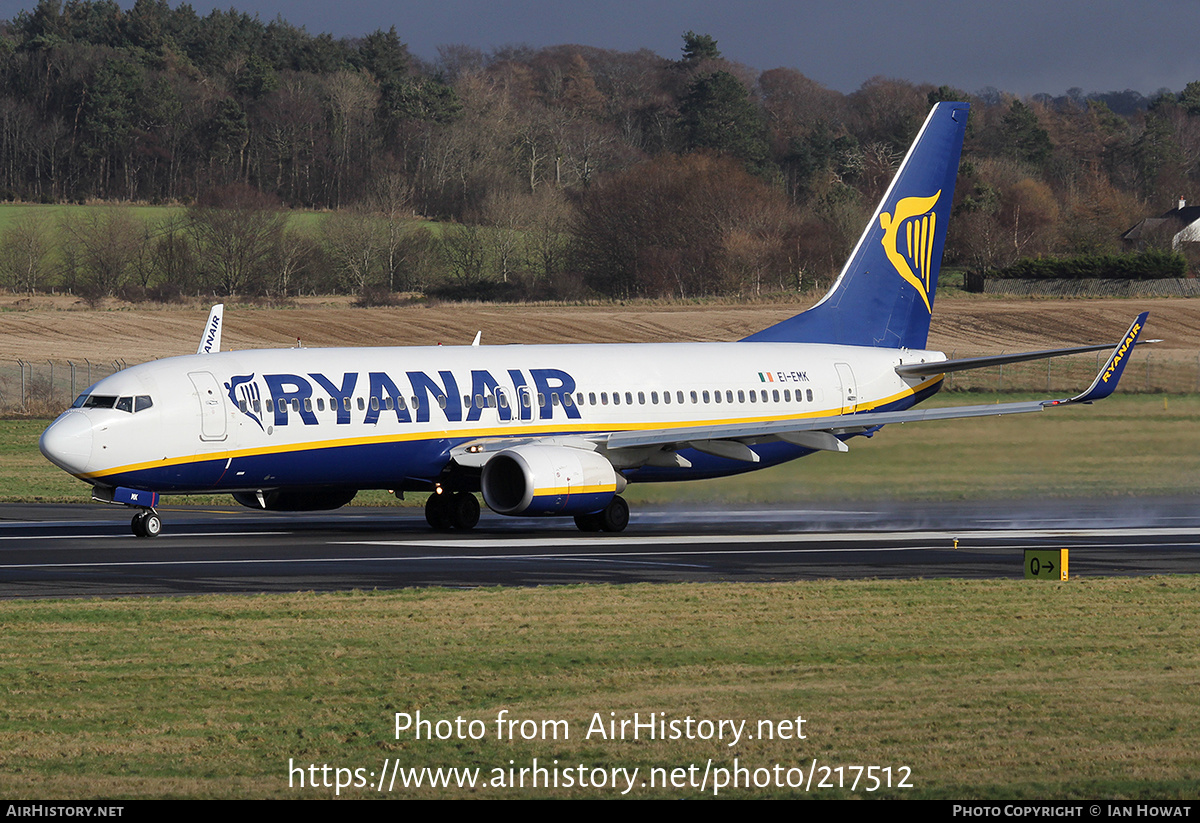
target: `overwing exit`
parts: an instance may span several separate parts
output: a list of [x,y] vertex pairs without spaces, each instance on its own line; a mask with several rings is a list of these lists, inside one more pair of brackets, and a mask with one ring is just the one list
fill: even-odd
[[620,531],[627,526],[630,509],[620,494],[629,483],[675,481],[732,475],[783,463],[819,451],[846,452],[847,441],[891,423],[1036,412],[1102,399],[1113,391],[1147,320],[1141,314],[1116,346],[1090,388],[1071,398],[925,410],[913,408],[939,390],[946,372],[1095,350],[1094,346],[954,361],[925,348],[968,111],[965,102],[935,105],[831,290],[812,308],[736,342],[621,345],[479,345],[396,348],[296,349],[220,352],[221,307],[213,307],[198,354],[142,364],[110,376],[86,390],[42,435],[39,448],[50,461],[91,485],[93,499],[133,507],[132,532],[151,537],[162,529],[156,505],[160,494],[227,493],[249,508],[290,511],[338,508],[365,488],[428,493],[425,516],[434,529],[471,529],[479,519],[478,491],[493,512],[515,516],[571,516],[584,531]]

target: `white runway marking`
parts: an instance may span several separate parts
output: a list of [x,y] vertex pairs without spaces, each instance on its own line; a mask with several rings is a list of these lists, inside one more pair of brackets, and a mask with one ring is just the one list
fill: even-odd
[[[110,534],[90,534],[13,536],[5,535],[0,536],[0,540],[69,540],[74,541],[88,539],[138,539],[130,533]],[[278,536],[292,533],[284,531],[268,532],[239,531],[235,532],[173,532],[161,534],[156,540],[189,537],[195,537]]]
[[570,534],[553,537],[506,537],[484,536],[467,538],[337,541],[334,545],[355,545],[472,548],[532,548],[568,545],[572,546],[669,545],[693,545],[723,543],[764,544],[787,542],[859,542],[873,539],[893,541],[923,541],[944,540],[951,543],[955,539],[1025,539],[1079,537],[1139,537],[1189,535],[1197,533],[1195,529],[1175,527],[1137,529],[1121,528],[1094,529],[982,530],[825,533],[816,532],[743,535],[729,534],[687,535],[625,535],[587,536]]

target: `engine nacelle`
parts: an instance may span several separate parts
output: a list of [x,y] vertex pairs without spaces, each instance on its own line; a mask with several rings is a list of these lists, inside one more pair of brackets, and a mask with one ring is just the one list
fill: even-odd
[[565,515],[586,514],[601,511],[626,484],[624,477],[618,474],[607,459],[593,451],[561,446],[526,445],[503,450],[488,460],[482,468],[481,489],[485,502],[496,513],[507,515]]
[[337,487],[323,487],[293,490],[273,490],[257,492],[237,492],[232,495],[236,502],[246,507],[259,510],[280,511],[316,511],[337,509],[349,503],[357,495],[357,490]]

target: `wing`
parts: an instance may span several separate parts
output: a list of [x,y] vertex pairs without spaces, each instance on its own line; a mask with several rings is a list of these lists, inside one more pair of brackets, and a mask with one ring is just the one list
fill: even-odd
[[[617,468],[630,467],[648,462],[658,465],[686,465],[684,459],[673,452],[685,448],[757,464],[759,457],[750,446],[763,440],[781,440],[815,450],[848,451],[840,436],[860,433],[888,424],[1030,413],[1103,399],[1114,391],[1149,313],[1140,313],[1087,390],[1071,398],[982,405],[961,406],[786,419],[766,422],[750,421],[729,424],[546,437],[480,439],[461,444],[451,451],[453,461],[461,466],[480,468],[495,452],[515,446],[535,443],[602,451]],[[972,362],[978,368],[996,364],[992,358],[976,358],[969,361],[944,361],[920,366],[924,369],[939,367],[938,373],[954,370],[957,363]],[[1031,359],[1097,350],[1094,346],[1032,353]],[[1018,362],[1024,355],[1002,355],[1006,362]]]
[[[887,412],[878,412],[766,422],[753,422],[652,431],[616,432],[606,436],[605,445],[609,450],[653,446],[683,446],[690,444],[703,452],[715,441],[734,441],[771,436],[816,448],[844,451],[845,447],[835,435],[856,433],[887,424],[1028,413],[1103,399],[1115,390],[1131,352],[1144,326],[1148,311],[1138,316],[1087,390],[1071,398],[984,405],[960,406]],[[827,438],[805,438],[804,433],[825,433]],[[1060,353],[1077,353],[1079,349],[1066,349]],[[1044,352],[1036,352],[1037,357],[1054,356]],[[987,358],[980,359],[989,361],[978,366],[995,364]],[[791,434],[803,435],[792,439]],[[944,366],[940,363],[927,366]]]

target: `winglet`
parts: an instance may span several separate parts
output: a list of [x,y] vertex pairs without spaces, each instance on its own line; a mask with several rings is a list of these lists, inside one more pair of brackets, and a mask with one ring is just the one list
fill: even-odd
[[223,304],[215,304],[211,310],[196,354],[216,353],[220,351],[221,339],[221,331],[223,319]]
[[1116,388],[1131,353],[1143,329],[1149,312],[1143,312],[1135,320],[1121,341],[1115,348],[1089,388],[1084,392],[1065,402],[1072,403],[1088,403],[1108,397]]

